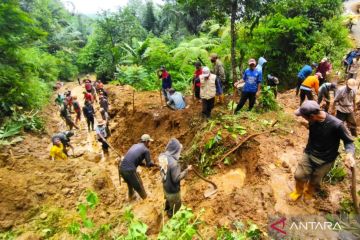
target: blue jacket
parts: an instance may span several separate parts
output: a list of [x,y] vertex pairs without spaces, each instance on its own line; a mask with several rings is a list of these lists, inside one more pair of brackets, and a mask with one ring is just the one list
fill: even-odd
[[312,67],[309,65],[305,65],[300,71],[297,76],[300,79],[305,80],[312,72]]
[[349,64],[347,65],[351,65],[353,62],[353,58],[355,58],[357,54],[357,51],[354,50],[354,51],[349,52],[346,57],[346,62]]
[[258,65],[256,66],[256,70],[260,73],[262,74],[263,65],[268,61],[263,57],[260,57],[258,60]]
[[173,103],[175,105],[176,109],[183,109],[187,106],[186,105],[183,98],[182,94],[178,92],[176,92],[171,95],[170,93],[168,96],[168,98],[171,105]]
[[244,71],[243,78],[243,79],[245,82],[245,84],[242,91],[245,92],[256,93],[258,89],[258,85],[262,82],[262,73],[259,73],[256,69],[252,70],[248,68],[248,69]]

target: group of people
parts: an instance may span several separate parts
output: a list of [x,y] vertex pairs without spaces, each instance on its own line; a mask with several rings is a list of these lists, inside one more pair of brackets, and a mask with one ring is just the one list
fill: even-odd
[[149,168],[155,167],[159,169],[163,185],[164,193],[166,201],[165,202],[165,210],[170,218],[180,209],[181,205],[180,186],[180,182],[186,175],[188,171],[193,168],[190,164],[185,170],[181,171],[181,168],[178,162],[183,146],[177,139],[172,138],[167,145],[164,152],[159,155],[159,165],[154,163],[151,159],[149,147],[153,139],[147,134],[143,134],[141,137],[140,142],[133,145],[127,152],[124,157],[119,163],[118,167],[119,175],[119,179],[123,179],[126,183],[128,188],[128,194],[129,200],[136,199],[135,190],[143,200],[148,197],[141,179],[137,171],[137,166],[145,166]]
[[[307,121],[309,130],[309,139],[302,159],[298,164],[295,174],[295,189],[290,195],[291,200],[296,200],[303,195],[306,199],[310,199],[316,191],[320,190],[321,180],[332,167],[337,156],[340,140],[344,142],[347,162],[353,167],[355,166],[353,137],[357,137],[355,115],[355,99],[357,87],[356,80],[360,54],[352,54],[346,57],[348,77],[345,86],[337,88],[337,83],[327,82],[327,77],[332,69],[329,59],[324,58],[317,64],[305,65],[297,75],[296,96],[300,95],[300,108],[295,112],[295,116],[301,116]],[[166,200],[165,209],[170,218],[181,207],[180,182],[192,168],[190,164],[183,172],[178,162],[182,149],[182,145],[176,138],[171,138],[164,151],[159,156],[157,165],[152,161],[149,148],[153,139],[147,134],[142,134],[139,143],[134,144],[120,161],[118,167],[119,177],[127,183],[129,199],[134,199],[136,191],[143,200],[148,197],[141,179],[137,171],[138,166],[154,167],[159,168]],[[81,112],[85,115],[89,132],[94,130],[95,111],[93,106],[94,102],[99,102],[101,118],[96,129],[98,141],[102,143],[103,153],[108,153],[109,146],[106,140],[110,133],[108,128],[109,114],[108,94],[103,88],[103,84],[97,81],[93,83],[90,79],[85,78],[84,104],[82,111],[76,96],[72,96],[69,90],[63,96],[59,95],[56,101],[60,107],[60,115],[65,121],[70,131],[62,132],[52,136],[53,146],[50,153],[52,159],[65,159],[68,154],[67,147],[73,148],[70,143],[70,137],[74,135],[72,128],[78,128],[77,124],[81,119]],[[201,61],[195,62],[195,70],[193,78],[193,96],[202,101],[202,114],[209,119],[217,97],[219,103],[224,102],[224,90],[230,87],[226,81],[226,77],[223,65],[217,54],[212,54],[210,60],[214,64],[212,71],[206,66],[202,66]],[[267,60],[261,56],[257,63],[255,59],[249,59],[247,68],[242,75],[242,79],[233,85],[241,90],[241,96],[234,113],[238,113],[249,99],[249,110],[253,109],[256,99],[260,95],[263,78],[263,67]],[[163,65],[159,70],[158,75],[162,82],[162,94],[168,107],[175,110],[185,109],[186,105],[183,95],[173,89],[171,77]],[[267,77],[267,85],[273,89],[276,97],[279,80],[270,74]],[[331,100],[330,92],[334,92],[333,105],[330,111]],[[76,113],[75,122],[71,117],[72,107]],[[317,101],[314,101],[313,90],[317,96]]]
[[[68,90],[63,94],[59,94],[55,100],[55,103],[59,106],[61,118],[64,120],[69,131],[62,132],[55,134],[52,138],[53,145],[50,150],[50,155],[52,160],[59,159],[68,159],[68,154],[67,147],[73,148],[70,144],[70,137],[74,135],[73,128],[79,129],[78,125],[81,120],[82,115],[84,116],[87,124],[87,128],[89,132],[94,131],[96,132],[97,139],[102,145],[103,154],[108,155],[109,146],[106,140],[110,134],[109,125],[110,116],[109,118],[109,112],[108,93],[104,88],[103,83],[99,80],[92,82],[88,74],[83,81],[85,90],[83,93],[84,104],[82,108],[78,100],[77,96],[73,96],[70,90]],[[99,103],[101,118],[97,119],[97,126],[94,127],[96,116],[94,105],[94,103]],[[71,113],[75,113],[75,118],[72,117]],[[80,79],[79,84],[81,85]]]

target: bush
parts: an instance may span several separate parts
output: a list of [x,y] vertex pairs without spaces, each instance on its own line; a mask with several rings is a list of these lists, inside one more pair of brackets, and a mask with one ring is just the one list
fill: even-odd
[[160,81],[156,78],[156,74],[148,74],[147,70],[144,67],[136,65],[127,66],[123,65],[118,67],[117,80],[122,84],[126,84],[131,85],[137,89],[140,90],[152,90],[159,89],[160,85]]

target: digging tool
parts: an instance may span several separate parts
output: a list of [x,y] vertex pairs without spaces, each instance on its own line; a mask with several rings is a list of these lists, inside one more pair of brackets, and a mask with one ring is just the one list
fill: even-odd
[[[162,89],[161,82],[163,80],[160,80],[160,87],[159,92],[160,96],[161,108],[163,105],[162,93]],[[161,70],[157,70],[156,74],[159,78],[160,76],[159,71]]]
[[354,206],[355,212],[358,216],[359,212],[359,205],[357,196],[356,181],[356,169],[354,165],[353,167],[351,167],[352,178],[351,185],[351,193]]
[[213,187],[213,189],[209,189],[205,191],[204,196],[206,198],[208,198],[216,193],[217,193],[218,189],[217,185],[213,182],[212,181],[207,179],[204,177],[198,172],[194,169],[191,170],[196,174],[194,175],[196,175],[201,179],[206,182],[212,185]]

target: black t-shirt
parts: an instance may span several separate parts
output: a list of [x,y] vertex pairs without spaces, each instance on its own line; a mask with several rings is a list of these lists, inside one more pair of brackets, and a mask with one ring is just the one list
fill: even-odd
[[355,149],[353,142],[353,139],[344,125],[342,121],[338,119],[333,116],[326,113],[326,119],[322,122],[314,122],[309,124],[309,137],[307,145],[305,149],[305,153],[310,154],[318,158],[327,162],[331,162],[335,160],[338,155],[338,150],[340,142],[340,139],[342,139],[344,143],[347,152],[351,152],[354,153]]
[[124,158],[121,162],[120,169],[124,171],[135,171],[138,166],[143,164],[142,163],[145,158],[147,168],[148,167],[153,166],[153,164],[150,157],[150,152],[148,148],[143,144],[145,143],[139,143],[134,145],[129,149]]

